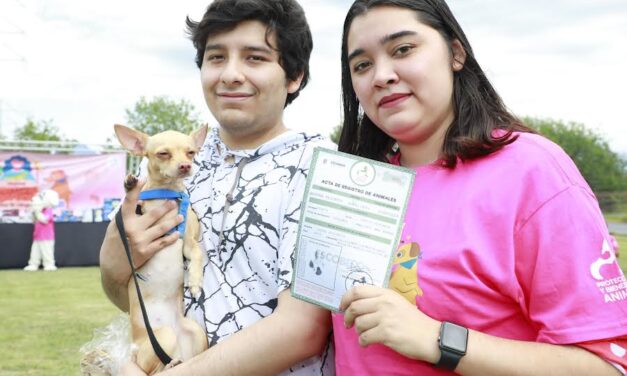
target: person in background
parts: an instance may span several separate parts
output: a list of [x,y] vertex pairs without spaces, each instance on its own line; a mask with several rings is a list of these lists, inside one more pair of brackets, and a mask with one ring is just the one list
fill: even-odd
[[356,0],[345,18],[341,55],[344,122],[338,150],[415,169],[416,179],[406,216],[399,253],[413,248],[417,265],[415,279],[405,281],[409,290],[359,286],[347,291],[341,302],[342,313],[333,315],[337,375],[435,375],[456,373],[467,375],[618,375],[627,369],[627,292],[624,276],[607,244],[610,237],[594,194],[569,157],[555,144],[530,130],[507,109],[475,58],[470,43],[444,0]]
[[[330,316],[327,311],[292,297],[289,291],[301,203],[314,146],[333,145],[318,135],[290,131],[283,122],[283,109],[296,98],[309,79],[309,58],[313,45],[310,30],[303,10],[295,0],[215,0],[209,6],[199,23],[187,18],[188,30],[196,50],[196,62],[200,70],[200,79],[207,105],[220,126],[211,131],[195,160],[196,174],[187,182],[191,206],[199,218],[202,230],[202,245],[206,253],[203,290],[198,300],[192,299],[187,289],[183,302],[187,316],[196,319],[206,330],[210,349],[162,374],[168,375],[332,375],[334,368],[330,337]],[[141,216],[135,214],[140,184],[125,197],[121,208],[129,241],[137,268],[163,247],[177,240],[179,234],[163,235],[182,220],[172,205],[150,211]],[[100,254],[103,287],[109,297],[121,310],[128,310],[127,284],[131,275],[115,223],[110,224]],[[134,364],[128,364],[121,374],[142,374]]]
[[33,233],[33,240],[28,265],[23,269],[26,271],[37,271],[42,264],[44,271],[56,271],[54,252],[55,246],[55,237],[53,208],[57,207],[59,203],[59,196],[54,190],[43,190],[31,198],[31,209],[34,226]]

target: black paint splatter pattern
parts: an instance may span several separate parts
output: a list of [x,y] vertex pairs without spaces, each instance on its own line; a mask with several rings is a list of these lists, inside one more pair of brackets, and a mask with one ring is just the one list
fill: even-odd
[[[277,294],[291,285],[293,259],[300,213],[300,205],[314,146],[335,147],[320,136],[294,132],[286,132],[255,150],[231,151],[219,140],[217,129],[212,129],[195,163],[197,172],[187,183],[191,204],[201,223],[202,245],[206,253],[203,292],[197,301],[192,299],[186,287],[184,299],[186,314],[205,324],[210,346],[273,312],[277,305]],[[321,375],[333,374],[332,350],[328,348],[323,357],[312,359],[289,370],[284,374]]]

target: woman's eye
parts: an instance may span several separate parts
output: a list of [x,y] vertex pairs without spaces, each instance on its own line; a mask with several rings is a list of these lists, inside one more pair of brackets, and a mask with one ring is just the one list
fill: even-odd
[[353,72],[357,73],[362,71],[366,69],[371,65],[369,64],[371,63],[363,61],[365,62],[360,62],[356,63],[353,67]]
[[403,45],[401,46],[400,46],[394,50],[394,55],[397,56],[402,55],[400,56],[405,55],[410,52],[413,48],[413,46],[409,45]]

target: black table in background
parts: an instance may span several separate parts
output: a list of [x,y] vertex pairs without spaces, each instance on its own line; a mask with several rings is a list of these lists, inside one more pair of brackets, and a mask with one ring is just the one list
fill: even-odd
[[[99,251],[109,222],[82,223],[78,222],[55,222],[55,262],[58,267],[75,266],[88,266],[99,265]],[[28,264],[32,242],[33,225],[20,223],[0,223],[0,269],[22,268]]]

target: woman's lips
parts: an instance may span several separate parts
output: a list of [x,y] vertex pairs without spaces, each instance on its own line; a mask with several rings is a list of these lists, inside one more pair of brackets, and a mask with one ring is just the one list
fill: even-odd
[[399,104],[411,96],[407,93],[399,94],[401,93],[397,94],[394,94],[383,97],[379,102],[379,107],[386,108],[390,108],[395,106]]

